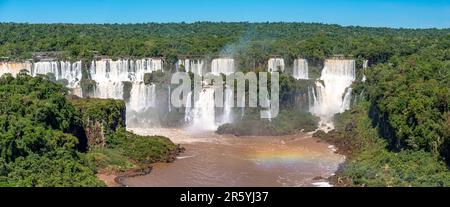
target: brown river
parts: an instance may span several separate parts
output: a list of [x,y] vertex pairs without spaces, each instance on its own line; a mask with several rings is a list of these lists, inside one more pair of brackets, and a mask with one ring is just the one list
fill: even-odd
[[326,187],[331,186],[326,182],[326,178],[332,176],[340,164],[344,161],[345,157],[334,153],[335,149],[328,144],[319,142],[308,134],[303,134],[275,137],[237,137],[230,135],[218,135],[212,132],[192,133],[186,130],[174,129],[128,129],[140,135],[161,135],[170,137],[172,141],[185,147],[186,151],[173,163],[168,163],[155,164],[151,174],[144,176],[124,179],[122,184],[135,187],[280,187],[311,186]]

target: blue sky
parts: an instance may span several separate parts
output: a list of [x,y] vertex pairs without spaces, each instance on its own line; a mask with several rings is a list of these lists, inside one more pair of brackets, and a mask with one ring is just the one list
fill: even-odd
[[417,28],[450,28],[450,0],[327,0],[0,0],[0,22],[58,23],[128,23],[161,22],[229,21],[241,21],[260,22],[271,21],[332,23],[347,25]]

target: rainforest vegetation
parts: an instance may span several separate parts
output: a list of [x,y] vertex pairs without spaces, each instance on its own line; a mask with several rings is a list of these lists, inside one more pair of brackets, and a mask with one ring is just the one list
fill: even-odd
[[[95,172],[114,166],[120,166],[115,170],[122,171],[144,167],[151,163],[170,160],[177,148],[169,139],[162,137],[142,137],[123,130],[122,113],[124,109],[124,104],[114,100],[72,100],[67,95],[67,89],[61,85],[50,81],[47,76],[31,77],[24,70],[15,78],[8,74],[4,75],[0,78],[0,186],[106,186],[103,182],[97,179]],[[104,131],[96,133],[91,132],[99,129]],[[103,139],[105,143],[97,141]]]
[[[337,55],[357,59],[358,80],[353,86],[354,97],[352,110],[336,116],[336,130],[329,133],[317,132],[315,136],[337,144],[343,154],[348,155],[348,160],[336,177],[337,184],[356,186],[450,186],[450,180],[450,29],[403,29],[348,27],[333,25],[297,23],[222,23],[201,22],[190,24],[181,23],[159,24],[107,24],[103,25],[41,24],[37,25],[29,24],[0,23],[0,57],[6,60],[19,60],[35,58],[37,52],[55,52],[59,59],[80,60],[90,60],[97,56],[122,57],[163,57],[168,66],[184,57],[211,57],[225,55],[234,57],[240,71],[263,70],[268,58],[275,56],[283,57],[290,65],[296,57],[306,58],[310,64],[311,77],[318,77],[324,59]],[[92,149],[93,154],[89,154],[86,132],[81,133],[90,123],[83,122],[83,110],[79,110],[65,97],[66,89],[49,81],[44,77],[32,78],[22,73],[15,79],[5,74],[0,80],[0,185],[25,186],[103,185],[94,176],[96,162],[117,169],[134,164],[129,160],[150,162],[162,158],[146,160],[139,152],[130,159],[122,159],[129,149],[116,147],[122,143],[143,141],[127,139],[128,134],[119,123],[103,122],[117,126],[116,130],[106,132],[104,147]],[[283,109],[295,111],[288,97],[300,83],[285,77],[282,81],[286,93],[279,119],[271,123],[263,123],[269,128],[288,127],[282,130],[295,131],[295,123],[289,122],[296,113],[283,113]],[[175,147],[166,140],[162,138],[155,146],[166,154]],[[225,125],[218,131],[240,134],[239,126]],[[369,60],[369,68],[362,70],[362,60]],[[248,127],[261,127],[260,122],[252,125],[250,120]],[[367,78],[365,82],[359,81],[363,72]],[[52,172],[63,173],[56,177]]]

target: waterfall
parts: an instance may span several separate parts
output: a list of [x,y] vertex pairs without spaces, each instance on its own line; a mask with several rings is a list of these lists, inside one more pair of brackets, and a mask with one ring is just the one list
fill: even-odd
[[285,63],[283,58],[270,58],[268,62],[268,72],[275,72],[279,71],[284,72],[285,68]]
[[79,61],[72,63],[67,61],[64,61],[60,62],[60,66],[61,65],[59,77],[57,77],[57,80],[64,79],[68,81],[68,88],[75,88],[79,87],[79,82],[81,81],[82,77],[82,65],[81,61]]
[[135,77],[134,77],[136,81],[143,81],[145,73],[151,73],[156,71],[163,70],[163,63],[161,59],[148,58],[146,59],[137,60],[132,64],[136,65],[130,70],[135,73]]
[[14,76],[15,76],[23,69],[28,70],[28,72],[31,72],[32,64],[29,62],[22,62],[24,63],[18,62],[1,62],[0,65],[0,76],[5,75],[3,74],[9,73]]
[[309,70],[308,63],[306,59],[296,59],[294,62],[293,73],[293,77],[298,80],[302,79],[306,80],[309,79]]
[[134,83],[130,93],[129,110],[131,110],[137,112],[142,112],[147,110],[152,107],[156,107],[156,85],[152,84],[153,85],[145,85],[145,84],[141,82],[142,83]]
[[168,109],[170,113],[172,110],[171,95],[171,86],[169,83],[168,90],[168,103],[167,101],[168,105]]
[[40,61],[42,62],[37,62],[33,64],[31,71],[31,75],[34,76],[41,75],[45,75],[50,73],[54,74],[56,80],[67,80],[67,88],[73,88],[79,87],[79,82],[82,77],[82,71],[81,67],[82,67],[81,61],[76,62],[72,63],[68,61]]
[[[150,58],[136,60],[124,59],[115,60],[107,59],[95,60],[91,62],[89,73],[89,78],[95,81],[96,85],[91,94],[85,94],[94,98],[124,100],[124,92],[125,82],[130,83],[130,97],[127,101],[127,117],[136,117],[136,115],[143,116],[143,113],[149,109],[157,106],[156,101],[156,85],[144,85],[144,74],[164,69],[162,59]],[[75,62],[63,61],[39,61],[34,63],[28,62],[17,63],[13,62],[0,62],[0,75],[10,73],[15,76],[23,69],[29,70],[31,76],[44,75],[52,73],[57,81],[66,80],[66,86],[71,89],[73,94],[82,97],[80,83],[82,76],[82,61]],[[149,124],[148,120],[141,120]]]
[[216,125],[215,116],[215,109],[214,88],[204,88],[199,94],[199,99],[195,102],[194,106],[191,110],[192,121],[192,128],[197,129],[212,131],[216,130],[218,126]]
[[231,74],[235,72],[234,59],[228,58],[219,58],[217,59],[213,59],[211,65],[211,73],[215,75],[223,74],[227,75]]
[[44,75],[51,73],[54,74],[56,79],[59,80],[61,75],[61,71],[59,67],[58,66],[58,62],[54,61],[44,61],[42,62],[37,62],[33,64],[33,67],[31,71],[31,76]]
[[232,108],[234,105],[234,93],[232,89],[227,86],[227,87],[225,90],[224,108],[224,112],[222,122],[223,124],[228,123],[232,123]]
[[127,102],[127,117],[133,120],[132,124],[143,125],[141,124],[147,125],[153,123],[157,123],[150,119],[155,117],[145,115],[148,110],[157,106],[156,101],[156,85],[146,85],[144,82],[144,78],[145,74],[157,71],[163,69],[163,64],[161,59],[146,58],[137,60],[121,59],[118,60],[104,59],[92,61],[90,71],[90,76],[92,80],[96,81],[96,86],[92,95],[92,97],[105,99],[108,98],[122,100],[124,99],[125,90],[125,82],[130,83],[131,88],[129,88],[130,96]]
[[[132,108],[136,109],[137,108],[144,109],[148,108],[149,103],[140,101],[137,101],[140,96],[147,101],[152,102],[151,97],[148,91],[154,86],[145,86],[143,83],[145,73],[150,73],[158,70],[162,70],[162,60],[158,59],[142,59],[134,61],[134,60],[121,59],[117,60],[103,59],[102,60],[92,61],[90,71],[90,75],[92,80],[96,81],[97,85],[92,96],[98,98],[104,98],[123,99],[123,82],[132,82],[132,87],[131,92],[133,97],[134,95],[138,96],[131,98],[129,104],[134,106]],[[138,105],[142,105],[139,108]]]
[[35,63],[25,62],[20,63],[10,62],[5,62],[1,63],[0,70],[0,76],[6,73],[10,73],[15,76],[23,69],[28,70],[30,75],[34,77],[38,75],[46,75],[50,73],[53,74],[56,81],[66,80],[66,86],[70,89],[75,89],[75,95],[81,96],[80,86],[79,84],[81,80],[82,76],[82,66],[81,61],[70,63],[72,62],[66,61],[40,61]]
[[186,123],[187,123],[191,122],[193,117],[192,112],[193,114],[192,109],[194,106],[192,104],[192,92],[189,92],[187,95],[187,100],[185,108],[185,116],[184,118]]
[[[363,65],[363,73],[365,73],[366,68],[367,69],[369,61],[368,60],[364,60]],[[363,82],[365,82],[367,79],[366,75],[364,74],[363,74],[362,81]]]
[[191,72],[198,75],[203,75],[204,72],[203,72],[206,65],[204,60],[194,60],[186,59],[182,60],[178,60],[177,65],[176,63],[177,69],[179,72],[182,65],[184,67],[184,71],[182,72]]
[[128,74],[128,61],[121,60],[115,61],[108,59],[104,59],[97,61],[92,61],[90,71],[91,79],[96,82],[96,86],[94,92],[92,96],[96,98],[100,98],[105,99],[109,98],[123,100],[123,81],[129,81]]
[[245,108],[246,104],[245,106],[246,100],[246,98],[244,94],[241,98],[241,99],[244,104],[242,108],[241,109],[241,120],[243,120],[245,115]]
[[316,90],[311,89],[310,94],[310,104],[310,112],[320,118],[320,129],[327,131],[334,128],[333,120],[334,114],[341,113],[350,108],[351,92],[353,91],[349,88],[355,79],[355,60],[326,60],[320,79],[316,83]]

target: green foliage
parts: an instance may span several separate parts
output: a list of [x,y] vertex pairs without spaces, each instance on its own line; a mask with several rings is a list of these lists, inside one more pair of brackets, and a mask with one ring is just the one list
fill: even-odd
[[73,99],[70,99],[70,102],[79,110],[82,115],[82,119],[86,129],[93,123],[97,122],[102,124],[105,135],[109,135],[115,132],[119,127],[125,127],[125,117],[126,109],[124,101],[109,99],[92,99],[90,98],[86,99],[82,99],[77,98]]
[[15,79],[9,75],[4,75],[0,79],[0,184],[8,186],[103,186],[102,182],[98,181],[94,174],[93,170],[86,165],[83,157],[79,156],[77,147],[82,149],[86,138],[83,134],[78,133],[82,130],[81,115],[65,97],[67,90],[63,86],[53,83],[44,77],[33,78],[21,72]]
[[149,164],[159,162],[166,162],[170,161],[171,157],[177,148],[177,146],[175,145],[167,138],[159,136],[141,136],[128,132],[125,129],[121,128],[116,131],[116,133],[108,137],[108,146],[114,149],[118,149],[124,155],[136,163],[141,164]]
[[86,164],[74,158],[77,158],[70,155],[62,155],[58,156],[50,155],[42,156],[34,154],[33,155],[18,158],[15,162],[10,163],[6,165],[6,170],[9,172],[7,177],[2,181],[8,183],[9,186],[36,187],[75,187],[92,186],[101,187],[106,185],[97,179],[93,172],[93,170],[87,167]]
[[372,127],[372,121],[367,117],[369,103],[361,103],[354,109],[336,117],[337,126],[336,131],[333,131],[328,134],[320,133],[314,135],[334,144],[339,148],[338,152],[347,155],[347,160],[342,170],[337,175],[340,181],[346,180],[350,183],[337,183],[338,185],[365,186],[450,186],[450,173],[445,163],[439,157],[428,152],[408,150],[397,152],[388,151],[387,144],[379,135],[377,129]]
[[392,149],[402,150],[400,149],[423,150],[428,152],[432,152],[437,155],[444,150],[445,146],[443,144],[449,135],[444,135],[446,114],[450,108],[450,61],[439,55],[440,51],[432,45],[435,50],[430,50],[426,48],[414,55],[394,59],[392,64],[384,64],[371,68],[367,73],[368,82],[365,87],[372,104],[371,111],[371,116],[376,124],[380,128],[382,136],[388,140]]
[[159,24],[155,23],[141,24],[104,24],[100,25],[90,24],[79,25],[69,24],[28,24],[0,23],[0,56],[6,56],[12,59],[24,59],[31,58],[33,52],[44,51],[58,52],[60,58],[91,60],[94,55],[107,56],[114,58],[121,57],[164,57],[166,64],[174,63],[179,57],[194,56],[207,56],[232,55],[236,60],[237,65],[244,71],[252,70],[260,66],[265,65],[268,58],[275,55],[284,57],[288,62],[299,56],[310,59],[312,65],[320,64],[319,62],[335,54],[341,54],[369,59],[372,64],[385,62],[395,54],[405,55],[414,53],[418,48],[428,45],[438,38],[446,38],[450,30],[429,29],[425,30],[352,27],[344,27],[336,25],[297,23],[227,23],[197,22],[192,24],[178,23]]
[[138,167],[134,164],[124,155],[118,149],[106,148],[92,148],[86,155],[87,159],[97,170],[109,172],[123,172]]
[[388,186],[407,187],[411,186],[418,187],[439,187],[450,186],[450,174],[444,162],[438,160],[438,158],[428,153],[421,151],[403,151],[398,153],[394,153],[383,150],[374,152],[370,151],[365,151],[356,159],[351,161],[348,165],[343,175],[352,178],[354,185],[369,186]]

